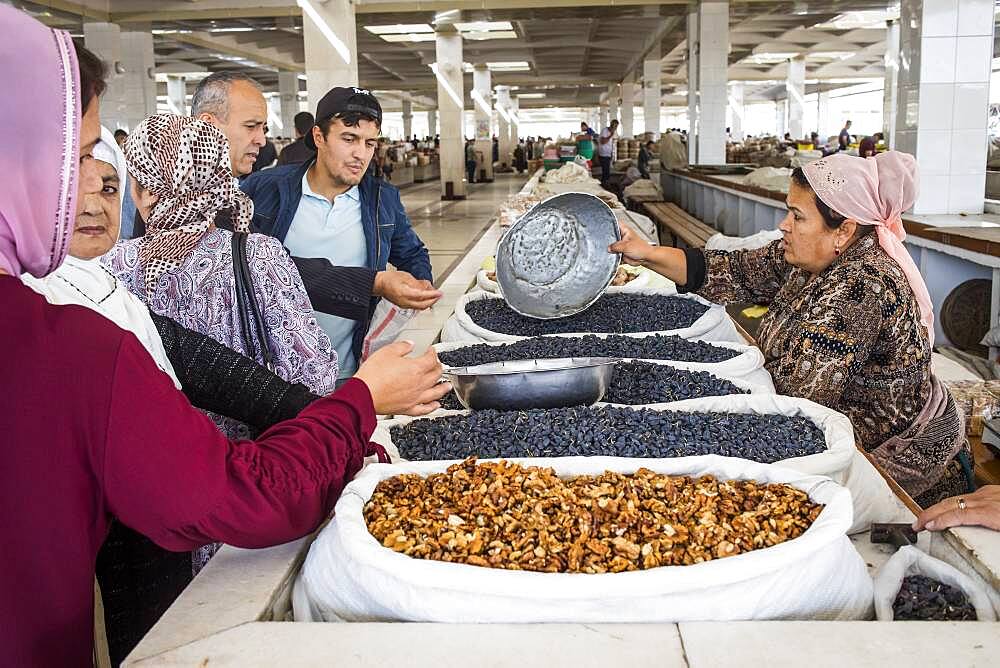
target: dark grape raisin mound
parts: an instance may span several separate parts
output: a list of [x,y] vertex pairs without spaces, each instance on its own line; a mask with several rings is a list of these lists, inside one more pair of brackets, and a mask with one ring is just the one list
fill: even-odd
[[473,455],[481,458],[577,456],[672,457],[712,454],[736,457],[767,463],[819,453],[826,449],[823,433],[810,419],[799,416],[741,414],[733,413],[694,413],[602,406],[502,412],[490,410],[419,420],[390,428],[391,438],[403,458],[417,461],[463,459]]
[[599,333],[633,333],[674,330],[688,327],[709,310],[707,306],[696,301],[675,296],[628,294],[605,294],[586,310],[569,317],[543,320],[523,316],[511,309],[503,299],[482,299],[469,302],[465,307],[466,312],[473,322],[489,331],[518,336],[533,336],[547,334],[584,332]]
[[893,615],[895,620],[903,621],[912,620],[954,621],[977,621],[976,610],[962,590],[921,575],[911,575],[904,578],[899,592],[893,603]]
[[613,357],[654,360],[666,360],[707,363],[717,363],[727,361],[739,355],[739,351],[700,341],[687,340],[677,336],[657,334],[639,338],[621,335],[611,335],[604,337],[589,334],[577,337],[538,336],[500,345],[475,344],[449,351],[439,353],[440,361],[451,366],[471,366],[509,360],[542,359],[570,357]]
[[[680,370],[668,366],[646,362],[619,362],[615,368],[612,382],[602,401],[615,404],[638,405],[669,402],[709,396],[721,396],[749,393],[726,380],[717,377],[707,372]],[[453,391],[441,401],[443,409],[464,409]]]

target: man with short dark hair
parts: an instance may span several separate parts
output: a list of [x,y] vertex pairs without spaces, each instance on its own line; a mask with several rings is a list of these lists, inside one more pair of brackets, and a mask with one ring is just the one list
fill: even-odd
[[[433,286],[428,250],[413,231],[396,188],[368,171],[381,132],[382,108],[369,90],[352,87],[340,87],[330,90],[319,102],[314,125],[305,136],[305,143],[317,156],[301,165],[288,165],[256,173],[241,184],[241,188],[255,201],[254,228],[279,239],[292,255],[309,259],[296,261],[308,288],[309,278],[329,267],[354,269],[354,287],[366,287],[371,299],[357,300],[357,312],[349,316],[333,315],[314,300],[317,319],[330,338],[338,354],[342,379],[352,376],[361,360],[363,339],[378,298],[384,296],[394,304],[421,309],[431,307],[442,295]],[[387,271],[388,262],[401,271]]]
[[601,176],[601,185],[607,187],[610,177],[613,159],[616,149],[616,142],[615,138],[619,122],[617,119],[612,119],[608,127],[602,131],[598,140],[597,152],[602,171]]
[[838,135],[838,147],[840,151],[844,151],[848,150],[851,140],[850,128],[852,124],[852,120],[847,120],[844,127]]
[[119,147],[124,149],[124,145],[127,138],[129,134],[124,130],[119,128],[115,130],[114,135],[115,140]]
[[293,164],[300,164],[312,159],[315,155],[315,151],[309,149],[305,142],[305,138],[315,123],[313,115],[307,111],[297,113],[294,118],[295,140],[281,151],[278,160],[278,166]]

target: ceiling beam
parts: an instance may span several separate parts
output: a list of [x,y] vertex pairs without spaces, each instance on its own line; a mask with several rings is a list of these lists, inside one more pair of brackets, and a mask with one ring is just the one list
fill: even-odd
[[304,63],[290,60],[277,50],[272,48],[259,49],[247,48],[239,43],[230,35],[222,35],[202,32],[204,33],[178,34],[173,34],[169,36],[172,40],[188,44],[212,51],[226,54],[252,61],[284,71],[304,72]]

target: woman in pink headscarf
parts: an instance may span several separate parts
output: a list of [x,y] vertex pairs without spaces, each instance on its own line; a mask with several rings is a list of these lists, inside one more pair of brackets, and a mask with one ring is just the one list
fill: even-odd
[[850,417],[859,442],[923,507],[971,488],[971,464],[961,416],[946,387],[930,373],[934,315],[926,286],[903,244],[902,212],[910,207],[917,196],[918,178],[914,157],[891,151],[867,160],[838,153],[794,170],[787,200],[788,214],[779,226],[784,238],[760,249],[729,252],[652,247],[627,230],[611,251],[623,253],[628,261],[643,264],[675,281],[680,292],[695,292],[718,303],[751,302],[770,306],[759,328],[758,343],[780,394],[807,398],[839,411]]
[[275,425],[255,441],[228,441],[204,414],[194,410],[136,337],[93,310],[75,305],[52,305],[17,278],[24,272],[41,279],[64,261],[79,203],[103,188],[91,152],[100,136],[98,97],[104,88],[102,65],[91,52],[75,47],[68,33],[50,29],[8,5],[0,5],[0,78],[7,90],[0,102],[0,282],[0,346],[5,356],[0,368],[0,428],[5,456],[0,475],[0,523],[6,548],[0,575],[0,646],[5,666],[82,666],[92,662],[95,558],[113,516],[169,549],[184,551],[218,540],[249,548],[283,543],[309,533],[329,514],[343,486],[361,468],[377,413],[430,408],[448,387],[435,388],[441,369],[433,353],[414,360],[403,357],[410,347],[398,342],[379,351],[338,391],[313,403],[295,418]]

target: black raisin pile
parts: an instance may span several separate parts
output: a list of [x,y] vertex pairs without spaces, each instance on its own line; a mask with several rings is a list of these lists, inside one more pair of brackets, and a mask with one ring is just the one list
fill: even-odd
[[[748,393],[729,382],[707,372],[682,370],[649,362],[619,362],[615,369],[611,385],[602,401],[609,403],[636,405],[671,402],[694,398]],[[442,400],[442,407],[450,409],[464,409],[453,391]]]
[[911,575],[904,578],[899,592],[893,604],[894,620],[969,621],[977,621],[976,610],[962,590],[921,575]]
[[579,357],[614,357],[638,359],[683,361],[687,362],[716,363],[727,361],[739,355],[738,351],[704,342],[687,340],[677,336],[657,334],[639,338],[621,335],[611,335],[604,338],[590,334],[577,337],[538,336],[500,345],[475,344],[437,354],[443,363],[452,366],[471,366],[501,361]]
[[503,412],[483,409],[466,414],[417,420],[390,428],[391,439],[404,459],[421,461],[459,459],[475,456],[482,458],[586,456],[673,457],[713,454],[736,457],[767,463],[819,453],[826,449],[823,432],[808,418],[797,416],[720,413],[691,413],[605,406]]
[[632,333],[673,330],[689,327],[708,310],[707,306],[693,300],[673,296],[630,294],[605,294],[586,310],[569,317],[543,320],[523,316],[511,309],[503,299],[482,299],[470,302],[465,307],[467,315],[478,325],[489,331],[518,336],[534,336],[548,334],[585,332],[596,333]]

